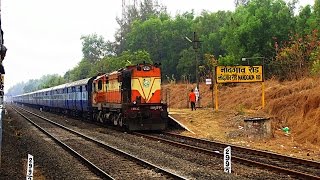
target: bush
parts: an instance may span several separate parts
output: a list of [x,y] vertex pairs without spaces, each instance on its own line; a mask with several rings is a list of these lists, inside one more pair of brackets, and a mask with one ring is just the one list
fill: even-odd
[[299,79],[302,77],[310,74],[310,72],[313,73],[319,72],[320,67],[317,62],[319,58],[317,53],[320,42],[318,39],[317,31],[313,31],[311,35],[308,35],[304,37],[301,37],[298,35],[291,37],[289,42],[282,44],[282,48],[278,49],[278,44],[275,45],[277,54],[275,59],[269,63],[271,72],[277,77],[281,80],[288,80]]

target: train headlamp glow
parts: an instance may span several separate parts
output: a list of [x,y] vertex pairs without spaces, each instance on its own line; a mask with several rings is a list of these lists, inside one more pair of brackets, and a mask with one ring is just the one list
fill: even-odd
[[136,101],[133,101],[133,104],[136,104]]
[[149,66],[143,66],[143,71],[150,71],[151,67]]

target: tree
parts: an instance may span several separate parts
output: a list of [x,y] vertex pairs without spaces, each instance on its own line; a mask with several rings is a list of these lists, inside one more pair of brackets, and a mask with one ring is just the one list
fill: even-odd
[[[82,59],[78,64],[76,67],[71,70],[67,71],[64,76],[64,80],[65,78],[67,82],[70,82],[86,78],[91,77],[89,76],[93,74],[89,73],[93,70],[91,70],[92,66],[92,63],[91,63],[85,59]],[[93,63],[96,64],[100,61]]]
[[127,6],[122,17],[122,18],[117,17],[116,20],[120,27],[116,32],[115,35],[115,42],[109,42],[110,47],[109,50],[113,50],[114,52],[112,53],[119,55],[124,51],[128,49],[126,49],[127,39],[127,34],[131,31],[132,25],[135,21],[139,21],[143,22],[148,20],[150,18],[163,16],[163,14],[167,14],[166,9],[164,6],[158,4],[157,1],[153,0],[144,0],[144,1],[140,3],[138,7],[131,5]]
[[6,96],[14,96],[19,95],[24,93],[24,91],[25,83],[23,82],[21,82],[9,88],[6,94]]
[[236,7],[241,6],[246,6],[249,2],[251,0],[234,0],[234,3]]
[[98,61],[104,57],[107,53],[107,45],[102,36],[98,36],[97,34],[89,34],[91,35],[81,36],[82,44],[82,46],[83,58],[91,63],[96,63],[94,62]]
[[203,12],[202,12],[201,16],[197,17],[194,24],[196,31],[200,36],[200,39],[202,42],[201,46],[203,54],[210,54],[214,53],[214,57],[218,57],[226,54],[226,51],[224,47],[222,47],[222,40],[224,35],[223,34],[221,30],[222,30],[231,17],[231,12],[221,11],[216,12],[214,13],[210,13],[205,11]]
[[300,79],[300,78],[310,74],[310,72],[316,76],[320,70],[319,66],[320,62],[320,43],[317,30],[314,30],[312,34],[304,36],[296,35],[292,37],[288,43],[284,47],[280,48],[274,61],[270,62],[271,69],[273,74],[277,76],[281,80],[285,80]]
[[192,47],[188,48],[190,49],[186,49],[181,52],[180,55],[181,59],[180,57],[176,70],[177,68],[177,77],[182,77],[184,76],[189,77],[187,76],[192,77],[190,80],[195,81],[196,79],[196,70],[195,53]]
[[299,14],[296,18],[296,32],[301,35],[303,36],[308,34],[311,33],[312,30],[310,26],[310,22],[312,14],[311,10],[311,6],[309,5],[307,5],[300,10]]
[[[288,40],[291,33],[292,35],[295,25],[294,15],[284,1],[280,0],[266,0],[262,1],[258,0],[253,0],[245,7],[241,6],[236,9],[236,12],[232,15],[230,23],[223,29],[224,35],[223,44],[227,51],[229,56],[234,56],[239,63],[242,57],[266,57],[268,60],[275,56],[274,48],[275,38],[277,42],[283,42]],[[254,60],[258,62],[258,59]]]
[[140,18],[139,19],[143,21],[145,21],[151,17],[159,17],[159,15],[165,12],[166,12],[166,8],[162,5],[158,4],[158,1],[152,0],[142,0],[144,1],[140,3],[140,9],[139,14]]
[[97,73],[109,73],[120,69],[125,67],[129,65],[133,65],[138,64],[143,62],[150,63],[152,64],[153,62],[150,57],[149,53],[145,51],[138,51],[134,52],[128,51],[124,52],[118,56],[108,56],[104,58],[93,66],[92,66],[90,71],[89,73],[89,77],[97,75]]
[[128,51],[123,52],[120,56],[111,59],[113,63],[111,64],[113,65],[112,70],[117,70],[121,68],[123,68],[129,65],[133,65],[145,62],[148,63],[153,63],[148,52],[142,50],[134,52]]
[[59,75],[58,74],[54,74],[52,75],[47,75],[43,76],[40,80],[40,83],[37,89],[41,89],[48,88],[59,85],[66,83],[65,79]]
[[314,1],[313,12],[312,11],[311,15],[307,22],[308,26],[307,27],[311,28],[309,29],[309,33],[310,33],[314,30],[318,30],[318,33],[320,33],[320,0],[316,0]]
[[38,90],[40,85],[41,85],[41,83],[39,79],[33,79],[29,80],[28,82],[26,82],[24,87],[23,88],[23,93],[33,92],[34,91]]
[[162,37],[161,36],[162,23],[160,19],[158,18],[152,18],[148,20],[143,22],[141,21],[137,21],[133,24],[131,32],[127,35],[126,47],[131,51],[145,50],[151,54],[152,54],[152,59],[156,60],[157,61],[159,59],[161,48],[160,49]]

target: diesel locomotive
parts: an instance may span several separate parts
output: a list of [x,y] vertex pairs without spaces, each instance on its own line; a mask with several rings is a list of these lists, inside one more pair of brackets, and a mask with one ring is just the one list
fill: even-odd
[[100,74],[96,76],[65,84],[20,95],[13,97],[13,102],[47,110],[67,114],[71,114],[75,116],[81,116],[92,121],[97,121],[103,123],[108,123],[131,131],[144,130],[163,130],[167,129],[168,119],[167,104],[162,102],[161,97],[161,72],[159,64],[154,64],[140,63],[142,64],[133,65],[110,73]]

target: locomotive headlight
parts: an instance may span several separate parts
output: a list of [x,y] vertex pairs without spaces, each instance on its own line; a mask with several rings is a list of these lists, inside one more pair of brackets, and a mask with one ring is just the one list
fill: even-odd
[[136,101],[133,101],[133,104],[136,104]]
[[150,71],[151,69],[151,67],[149,66],[143,66],[143,71]]

